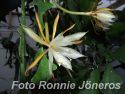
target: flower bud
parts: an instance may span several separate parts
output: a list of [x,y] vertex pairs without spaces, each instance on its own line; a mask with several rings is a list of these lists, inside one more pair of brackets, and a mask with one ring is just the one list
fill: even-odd
[[96,18],[95,19],[95,21],[96,25],[104,29],[108,29],[108,26],[112,25],[112,23],[116,20],[116,16],[111,12],[111,9],[107,8],[99,8],[101,9],[97,9],[97,10],[92,12],[92,17]]

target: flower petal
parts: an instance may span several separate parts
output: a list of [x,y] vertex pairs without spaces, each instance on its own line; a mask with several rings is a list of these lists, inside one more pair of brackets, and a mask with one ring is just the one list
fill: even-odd
[[108,12],[101,13],[97,13],[97,20],[98,18],[101,22],[105,23],[112,22],[114,21],[112,20],[116,18],[112,13],[107,11]]
[[62,33],[60,33],[53,41],[52,39],[51,45],[60,46],[64,46],[73,45],[74,44],[73,41],[76,41],[82,38],[87,32],[80,32],[78,33],[77,33],[70,35],[64,37]]
[[80,57],[84,57],[84,55],[83,55],[77,51],[73,49],[66,47],[59,47],[60,51],[61,54],[69,58],[76,59]]
[[117,19],[115,15],[111,12],[111,9],[107,8],[100,8],[102,9],[98,9],[96,12],[96,16],[94,17],[101,21],[104,25],[106,24],[107,25],[111,25],[111,23],[115,21]]
[[58,14],[55,19],[53,27],[53,30],[52,39],[54,39],[57,29],[57,27],[59,19],[59,14]]
[[45,40],[45,36],[44,35],[42,26],[40,20],[38,13],[35,11],[36,20],[41,34],[44,40]]
[[51,41],[51,45],[58,46],[63,46],[72,45],[72,43],[71,42],[64,39],[65,38],[61,32],[57,37],[56,35],[56,38]]
[[64,33],[62,34],[66,34],[65,33],[73,28],[74,28],[75,24],[74,24],[68,28],[62,32]]
[[59,66],[61,65],[66,68],[72,70],[71,62],[64,56],[60,54],[60,53],[53,50],[52,51],[53,55],[56,61]]
[[63,40],[71,42],[81,39],[87,32],[78,32],[80,33],[76,33],[71,35],[65,36],[65,39]]
[[34,32],[32,29],[26,26],[22,25],[22,27],[24,30],[32,39],[41,44],[44,45],[48,46],[48,44],[40,37],[36,34]]
[[40,58],[41,60],[43,56],[47,53],[49,49],[46,50],[38,56],[37,57],[34,61],[34,62],[31,63],[28,67],[25,72],[25,74],[31,69],[37,65],[40,60]]
[[49,23],[45,22],[45,33],[46,39],[48,43],[50,42],[49,35],[49,29],[48,24]]

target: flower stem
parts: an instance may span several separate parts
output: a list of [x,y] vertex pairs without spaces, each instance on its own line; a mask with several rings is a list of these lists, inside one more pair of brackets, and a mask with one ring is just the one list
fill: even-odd
[[[20,39],[19,50],[19,55],[20,69],[20,79],[21,81],[25,81],[25,60],[26,50],[25,39],[25,35],[23,31],[23,28],[20,26],[19,25],[18,31],[20,35]],[[21,14],[22,12],[21,24],[25,25],[26,23],[25,10],[25,0],[21,0]]]
[[66,13],[76,15],[81,15],[90,16],[91,14],[91,12],[81,12],[71,11],[64,8],[57,3],[56,0],[53,0],[53,2],[58,8]]

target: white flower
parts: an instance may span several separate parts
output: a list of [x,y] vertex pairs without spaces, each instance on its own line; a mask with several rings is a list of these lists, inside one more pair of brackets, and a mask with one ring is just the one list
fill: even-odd
[[53,29],[52,39],[50,42],[49,31],[48,33],[49,28],[48,30],[48,25],[46,22],[45,27],[46,30],[45,34],[47,34],[43,37],[46,39],[44,39],[40,36],[36,35],[33,30],[27,27],[22,25],[23,28],[26,33],[33,39],[37,42],[42,45],[44,45],[48,47],[47,50],[38,56],[33,63],[30,64],[32,65],[29,65],[26,71],[26,72],[33,68],[35,66],[36,66],[40,59],[42,59],[42,58],[48,51],[49,64],[50,72],[52,72],[52,65],[54,58],[55,60],[60,67],[61,65],[66,68],[72,70],[71,61],[71,59],[76,59],[80,57],[81,57],[85,56],[81,54],[77,51],[71,48],[67,47],[67,46],[75,44],[78,42],[80,42],[79,40],[87,33],[85,32],[81,32],[66,36],[64,36],[64,32],[65,34],[66,32],[74,27],[74,25],[73,25],[55,37],[58,21],[59,19],[59,16],[58,14],[54,22]]
[[111,12],[111,9],[107,8],[101,8],[97,9],[97,10],[92,12],[92,17],[97,18],[95,19],[96,25],[99,25],[97,26],[101,27],[105,29],[109,28],[107,27],[113,24],[112,23],[116,20],[116,16]]
[[65,46],[73,45],[75,43],[73,42],[80,39],[87,33],[81,32],[79,33],[77,33],[72,35],[66,36],[64,37],[61,32],[61,34],[60,34],[54,39],[50,42],[51,47],[49,49],[49,53],[48,55],[50,60],[50,58],[52,59],[54,57],[56,61],[59,66],[61,65],[66,68],[69,69],[73,70],[72,69],[72,68],[71,64],[70,59],[76,59],[80,57],[81,57],[85,56],[81,54],[77,51],[71,48]]

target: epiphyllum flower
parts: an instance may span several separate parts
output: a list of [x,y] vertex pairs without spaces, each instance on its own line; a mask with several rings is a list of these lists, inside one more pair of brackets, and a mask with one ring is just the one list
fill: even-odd
[[[26,33],[33,39],[37,42],[48,47],[48,49],[46,50],[37,57],[34,62],[31,63],[31,65],[29,65],[26,71],[26,72],[33,68],[39,61],[44,55],[45,54],[48,52],[49,63],[50,71],[50,73],[52,68],[53,58],[54,58],[59,66],[61,65],[66,68],[72,70],[72,68],[71,64],[70,59],[74,59],[85,56],[81,54],[75,50],[71,48],[65,46],[67,46],[75,44],[80,43],[79,39],[80,39],[87,33],[85,32],[81,32],[66,36],[63,36],[64,32],[65,34],[66,32],[74,27],[74,25],[73,25],[55,37],[57,26],[59,18],[59,16],[58,14],[54,22],[53,29],[52,39],[50,42],[49,35],[49,30],[47,22],[45,25],[45,32],[46,30],[44,38],[35,34],[33,30],[27,27],[22,25],[23,28]],[[43,33],[41,32],[42,34],[41,35],[43,36]],[[38,22],[38,18],[37,16],[37,20]],[[38,23],[39,25],[39,22]]]
[[94,19],[96,23],[96,25],[102,28],[106,29],[109,27],[107,26],[113,25],[111,24],[115,21],[116,17],[111,11],[113,11],[111,9],[107,8],[101,8],[97,9],[97,10],[92,12],[92,17],[96,18]]
[[116,17],[111,11],[112,11],[112,9],[106,8],[101,8],[94,10],[96,11],[83,12],[71,11],[64,8],[57,3],[56,0],[53,0],[54,3],[58,8],[67,13],[75,15],[81,15],[93,17],[95,21],[95,24],[100,27],[104,29],[107,29],[110,24],[111,26],[111,23],[115,21]]

